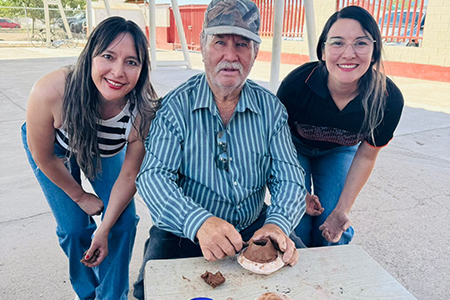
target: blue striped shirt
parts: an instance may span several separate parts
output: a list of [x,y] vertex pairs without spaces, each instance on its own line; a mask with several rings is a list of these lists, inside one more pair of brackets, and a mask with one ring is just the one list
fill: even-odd
[[[198,230],[205,220],[213,215],[227,221],[241,231],[253,223],[259,216],[264,204],[266,185],[271,193],[271,203],[267,211],[266,223],[276,224],[287,234],[291,233],[305,212],[305,203],[304,172],[298,163],[287,123],[287,112],[279,100],[269,91],[248,79],[244,85],[234,114],[226,127],[222,123],[220,115],[204,73],[191,78],[186,82],[165,96],[162,106],[152,123],[145,145],[146,153],[136,182],[138,191],[148,206],[154,224],[159,228],[194,241]],[[222,149],[217,145],[216,136],[220,130],[226,130],[228,137],[227,145],[230,161],[228,171],[218,168],[216,158]]]

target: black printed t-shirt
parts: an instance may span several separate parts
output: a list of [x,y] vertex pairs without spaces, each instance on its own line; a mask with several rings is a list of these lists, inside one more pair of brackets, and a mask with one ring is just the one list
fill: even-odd
[[387,78],[387,97],[383,120],[374,130],[374,140],[359,133],[364,119],[364,113],[361,98],[358,94],[343,110],[339,110],[332,99],[327,86],[328,73],[323,65],[318,62],[309,62],[295,69],[283,80],[276,95],[286,107],[289,115],[288,122],[292,135],[308,146],[322,150],[327,150],[341,146],[352,146],[366,140],[371,146],[384,147],[392,138],[401,116],[404,102],[401,92],[391,80]]

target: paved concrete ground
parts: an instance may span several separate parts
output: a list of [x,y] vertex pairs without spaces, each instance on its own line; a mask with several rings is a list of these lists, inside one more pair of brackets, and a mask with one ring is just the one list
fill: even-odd
[[[449,255],[450,243],[449,218],[450,204],[450,83],[433,82],[401,78],[394,78],[404,94],[407,104],[394,140],[381,152],[375,169],[369,181],[358,198],[351,215],[356,234],[353,243],[360,245],[383,267],[418,299],[449,299],[450,265]],[[25,119],[27,98],[32,85],[40,76],[63,65],[74,63],[80,49],[0,48],[0,175],[0,299],[73,299],[74,295],[69,282],[66,259],[57,242],[53,216],[29,167],[21,144],[19,128]],[[191,54],[194,70],[182,68],[161,68],[153,72],[152,79],[158,94],[163,95],[201,69],[201,57],[197,54]],[[151,223],[147,208],[139,198],[137,208],[140,219],[130,274],[131,282],[136,278],[140,266],[143,246]],[[264,62],[257,62],[250,76],[267,86],[271,64]],[[158,52],[158,59],[179,59],[181,52]],[[282,64],[280,77],[282,78],[296,66]]]

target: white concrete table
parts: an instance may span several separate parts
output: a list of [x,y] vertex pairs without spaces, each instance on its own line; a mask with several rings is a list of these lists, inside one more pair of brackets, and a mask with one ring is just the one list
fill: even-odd
[[[216,300],[253,300],[263,293],[276,291],[285,293],[295,300],[300,299],[316,299],[320,300],[329,299],[416,299],[375,261],[359,246],[352,245],[303,249],[299,249],[299,263],[293,267],[285,267],[273,274],[267,276],[254,274],[242,268],[237,262],[235,257],[231,257],[215,262],[209,262],[202,258],[196,258],[149,261],[145,268],[145,291],[146,299],[169,300],[188,300],[195,297],[207,297]],[[215,289],[205,283],[200,276],[206,271],[215,272],[220,271],[226,279],[225,283]]]

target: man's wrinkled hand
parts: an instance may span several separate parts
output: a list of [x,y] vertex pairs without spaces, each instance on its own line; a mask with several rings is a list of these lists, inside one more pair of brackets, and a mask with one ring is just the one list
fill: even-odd
[[319,200],[318,196],[307,193],[305,200],[306,202],[306,213],[309,215],[313,216],[317,216],[321,214],[324,210]]
[[196,236],[198,240],[203,254],[206,260],[213,261],[224,258],[227,256],[232,256],[241,250],[243,245],[243,241],[239,232],[229,223],[219,218],[213,216],[206,220],[199,229]]
[[347,230],[351,226],[351,222],[346,213],[342,211],[337,210],[333,210],[332,212],[325,221],[319,228],[322,232],[322,236],[328,241],[334,243],[338,242],[341,237],[343,232]]
[[262,228],[255,232],[251,240],[255,241],[260,240],[265,238],[269,238],[273,243],[283,254],[283,259],[284,263],[293,266],[298,262],[299,255],[294,243],[284,232],[281,228],[274,224],[265,224]]

